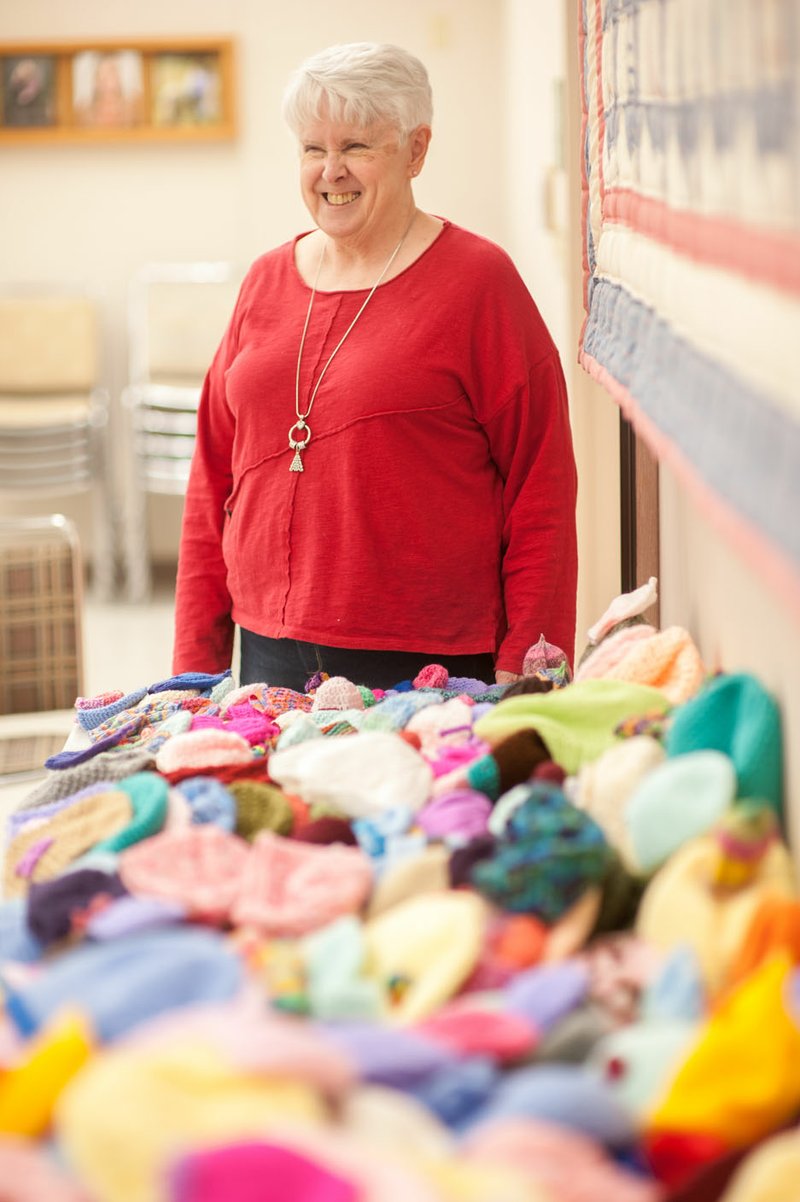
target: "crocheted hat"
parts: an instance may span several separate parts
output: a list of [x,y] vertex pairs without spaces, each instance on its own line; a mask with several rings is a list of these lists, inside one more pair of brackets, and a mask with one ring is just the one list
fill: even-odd
[[258,781],[243,780],[233,782],[228,786],[228,790],[235,800],[236,810],[236,834],[250,842],[260,830],[270,830],[281,835],[287,835],[291,833],[294,823],[294,813],[290,804],[282,790],[273,785]]
[[364,700],[359,687],[343,676],[334,676],[322,681],[316,690],[311,711],[365,709]]
[[318,929],[341,915],[358,911],[368,896],[372,886],[373,874],[369,858],[359,849],[338,844],[317,845],[284,838],[263,830],[256,837],[242,870],[239,890],[232,906],[231,917],[238,925],[251,925],[268,935],[282,936],[302,935]]
[[783,781],[781,715],[776,701],[754,676],[746,673],[719,675],[709,681],[699,694],[675,711],[666,738],[666,751],[671,756],[698,750],[714,750],[726,753],[733,762],[737,776],[737,796],[743,798],[764,799],[780,817],[782,810]]
[[665,751],[657,740],[647,735],[638,735],[623,740],[607,749],[599,758],[582,768],[572,784],[569,795],[572,801],[588,814],[600,825],[609,841],[629,866],[634,861],[625,819],[625,807],[636,786],[665,759]]
[[599,826],[588,816],[571,804],[560,789],[543,782],[533,782],[528,788],[528,797],[511,815],[490,857],[477,863],[471,870],[470,879],[477,890],[505,909],[534,914],[549,923],[555,922],[581,895],[589,886],[600,882],[610,867],[613,855]]
[[161,833],[123,852],[119,861],[119,874],[127,889],[133,893],[184,903],[190,916],[216,922],[225,921],[240,887],[250,848],[245,841],[210,823]]
[[4,868],[4,896],[9,897],[23,895],[31,882],[52,879],[106,836],[122,829],[130,822],[132,811],[129,795],[121,791],[111,791],[90,795],[66,807],[39,824],[29,826],[13,838],[6,852]]
[[623,628],[611,634],[601,642],[581,664],[574,675],[576,681],[594,678],[618,679],[656,687],[676,705],[695,695],[705,677],[706,671],[696,647],[687,631],[680,626],[673,626],[659,632],[646,623]]
[[206,729],[202,730],[192,730],[173,736],[156,753],[156,765],[157,771],[167,774],[189,769],[200,770],[221,765],[247,764],[252,758],[251,748],[247,740],[233,731]]

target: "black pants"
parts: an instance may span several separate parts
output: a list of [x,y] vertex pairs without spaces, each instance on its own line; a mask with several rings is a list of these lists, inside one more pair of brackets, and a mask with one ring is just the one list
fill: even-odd
[[401,682],[413,679],[424,666],[431,663],[441,663],[452,676],[470,677],[490,684],[494,683],[493,656],[488,653],[450,656],[424,652],[384,651],[337,648],[289,639],[271,639],[241,628],[240,633],[240,684],[262,683],[285,687],[304,693],[306,683],[315,673],[322,671],[331,676],[343,676],[355,683],[372,688],[388,689]]

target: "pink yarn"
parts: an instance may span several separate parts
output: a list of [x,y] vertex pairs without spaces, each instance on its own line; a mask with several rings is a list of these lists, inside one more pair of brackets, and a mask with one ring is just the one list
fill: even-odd
[[251,745],[266,742],[279,732],[279,728],[271,719],[248,703],[227,707],[224,718],[215,715],[197,714],[192,719],[191,730],[212,729],[232,731],[240,735]]
[[302,935],[318,929],[340,916],[356,912],[366,900],[372,888],[373,876],[370,860],[361,850],[340,844],[318,845],[284,838],[265,830],[256,836],[242,874],[241,886],[231,914],[235,924],[255,926],[266,935],[291,936]]
[[119,874],[126,888],[134,894],[181,902],[192,917],[213,922],[224,922],[239,891],[250,849],[246,841],[211,824],[201,824],[166,831],[138,843],[121,854],[118,867]]
[[156,767],[159,772],[167,774],[190,769],[251,762],[252,756],[249,743],[236,731],[209,728],[198,730],[192,730],[172,736],[156,753]]
[[88,698],[82,697],[77,697],[74,704],[76,709],[81,710],[90,710],[104,707],[119,700],[126,694],[121,690],[115,690],[106,692]]
[[442,689],[446,688],[449,677],[447,669],[441,664],[432,663],[423,667],[414,679],[412,683],[415,689],[427,688],[437,688]]
[[363,1196],[360,1186],[337,1175],[321,1164],[287,1147],[263,1142],[240,1142],[191,1154],[177,1164],[172,1173],[172,1187],[169,1194],[170,1202],[244,1202],[261,1202],[269,1196],[270,1202],[358,1202]]

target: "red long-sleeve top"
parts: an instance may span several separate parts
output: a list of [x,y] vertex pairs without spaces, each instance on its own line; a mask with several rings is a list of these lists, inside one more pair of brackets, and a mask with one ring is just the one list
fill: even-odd
[[[413,650],[438,654],[496,653],[496,668],[520,673],[524,652],[543,634],[573,657],[577,566],[575,523],[576,478],[564,380],[556,348],[524,283],[504,250],[447,221],[437,239],[412,265],[377,290],[325,374],[308,421],[313,433],[300,472],[290,472],[289,430],[295,420],[296,361],[311,291],[295,268],[293,242],[259,257],[244,280],[231,321],[206,377],[199,407],[197,437],[184,511],[178,571],[173,671],[218,671],[230,667],[234,622],[257,633],[349,648]],[[316,292],[302,358],[299,394],[303,411],[322,368],[366,296],[365,291]]]

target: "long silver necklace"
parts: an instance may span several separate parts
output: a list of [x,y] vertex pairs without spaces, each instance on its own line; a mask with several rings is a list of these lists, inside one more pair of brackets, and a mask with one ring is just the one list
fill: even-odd
[[309,302],[298,353],[296,374],[295,403],[296,419],[288,433],[289,448],[295,452],[289,470],[293,472],[304,472],[301,454],[307,447],[310,441],[312,432],[307,422],[322,381],[332,361],[357,322],[398,254],[417,216],[415,211],[406,229],[389,257],[382,270],[356,314],[324,365],[311,394],[307,407],[303,413],[300,404],[300,376],[302,356],[318,282],[323,264],[326,246],[324,242],[320,256]]

